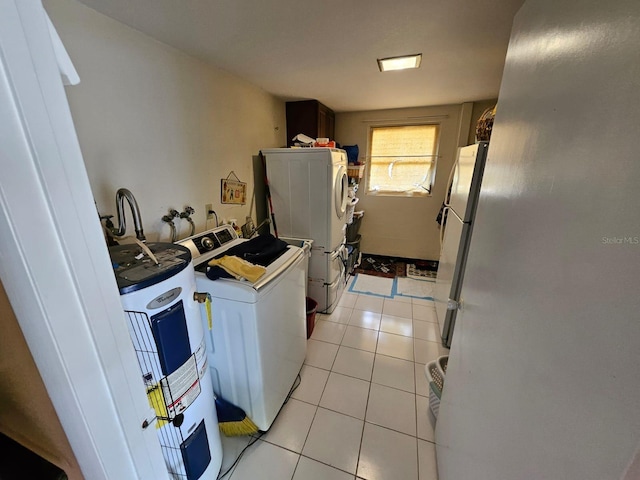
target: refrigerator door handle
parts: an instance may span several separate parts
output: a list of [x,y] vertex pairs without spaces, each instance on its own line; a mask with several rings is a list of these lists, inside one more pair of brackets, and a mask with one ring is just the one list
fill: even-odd
[[443,244],[444,240],[444,233],[448,211],[451,207],[447,206],[446,205],[443,209],[442,214],[442,221],[440,227],[439,237],[440,247],[440,255],[442,255]]
[[453,182],[454,173],[458,164],[459,152],[458,153],[452,167],[447,181],[445,195],[445,199],[444,204],[447,206],[451,205],[450,204],[451,196],[452,180]]

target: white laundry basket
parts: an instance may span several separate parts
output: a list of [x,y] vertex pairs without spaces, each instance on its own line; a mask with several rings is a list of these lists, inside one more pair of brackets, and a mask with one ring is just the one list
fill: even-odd
[[435,418],[437,419],[439,411],[439,407],[444,386],[445,377],[448,360],[448,355],[440,357],[436,360],[425,365],[425,373],[429,386],[429,406]]

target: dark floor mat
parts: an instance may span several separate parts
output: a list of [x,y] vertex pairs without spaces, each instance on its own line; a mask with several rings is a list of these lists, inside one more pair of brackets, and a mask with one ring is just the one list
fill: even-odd
[[355,271],[359,273],[389,278],[394,278],[397,276],[406,276],[406,262],[397,258],[373,255],[363,254],[361,262],[359,266]]
[[420,260],[398,257],[393,257],[368,254],[362,254],[362,259],[360,265],[355,269],[355,273],[359,273],[388,278],[403,277],[407,276],[407,265],[414,265],[419,268],[425,270],[437,271],[437,261],[425,260]]

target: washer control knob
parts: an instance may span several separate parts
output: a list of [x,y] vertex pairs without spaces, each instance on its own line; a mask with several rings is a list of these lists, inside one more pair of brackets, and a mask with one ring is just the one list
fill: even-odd
[[207,250],[211,250],[214,248],[214,244],[213,240],[209,237],[203,237],[201,241],[202,246]]

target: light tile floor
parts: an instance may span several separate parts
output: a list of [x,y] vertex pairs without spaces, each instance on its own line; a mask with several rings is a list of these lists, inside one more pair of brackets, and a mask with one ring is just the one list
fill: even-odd
[[260,479],[265,480],[438,480],[434,440],[434,420],[428,408],[428,387],[424,374],[424,364],[448,352],[439,342],[439,332],[433,302],[409,297],[397,297],[390,299],[345,291],[338,306],[331,315],[317,314],[313,336],[309,339],[306,360],[301,372],[301,382],[281,411],[269,431],[256,440],[248,437],[223,438],[224,457],[221,473],[226,472],[250,441],[256,441],[244,453],[235,467],[223,478],[234,480]]

